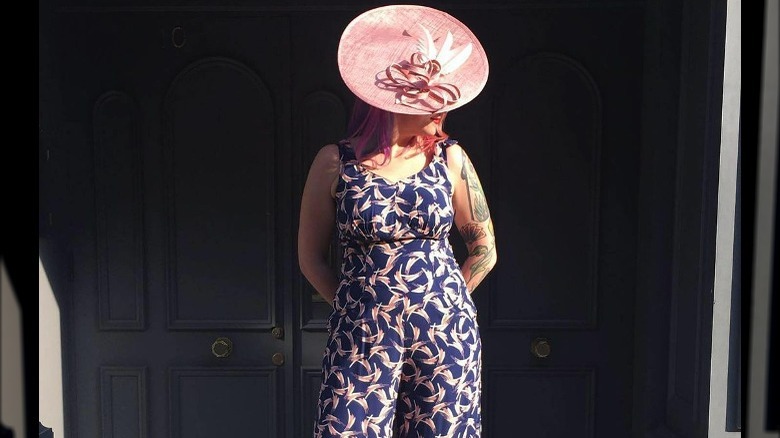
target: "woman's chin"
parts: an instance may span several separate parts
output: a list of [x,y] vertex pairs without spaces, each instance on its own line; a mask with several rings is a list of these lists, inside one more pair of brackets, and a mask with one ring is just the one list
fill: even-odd
[[438,134],[439,130],[438,126],[439,125],[431,124],[425,127],[422,131],[423,131],[423,135],[430,136],[435,136]]

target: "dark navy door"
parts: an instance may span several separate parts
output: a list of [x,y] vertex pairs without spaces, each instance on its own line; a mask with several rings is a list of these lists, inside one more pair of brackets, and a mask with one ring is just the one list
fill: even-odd
[[[298,205],[308,165],[319,147],[342,138],[352,100],[338,75],[335,55],[341,30],[354,16],[368,8],[260,7],[92,7],[59,9],[55,15],[59,40],[52,42],[58,97],[56,118],[63,134],[56,139],[55,157],[64,167],[65,226],[60,228],[68,249],[60,262],[71,276],[63,308],[66,342],[66,417],[70,435],[82,437],[304,437],[310,435],[329,309],[300,275],[295,255]],[[492,211],[500,255],[497,267],[475,293],[483,339],[484,436],[582,437],[629,436],[631,432],[634,306],[643,16],[642,4],[608,7],[485,8],[453,2],[451,10],[479,36],[491,62],[491,76],[482,96],[449,116],[447,130],[467,149],[481,177]],[[466,254],[458,236],[452,237],[460,259]]]

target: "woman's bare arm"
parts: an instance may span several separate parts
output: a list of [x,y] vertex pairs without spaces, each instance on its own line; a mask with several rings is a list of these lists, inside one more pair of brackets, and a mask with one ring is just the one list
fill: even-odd
[[328,262],[329,247],[333,237],[335,222],[335,206],[332,190],[339,173],[340,165],[338,146],[334,145],[326,145],[318,152],[310,168],[303,192],[301,204],[298,237],[298,258],[301,271],[306,278],[317,291],[328,303],[332,303],[339,282]]
[[464,149],[459,145],[455,144],[447,148],[447,160],[454,186],[453,199],[453,204],[455,211],[455,224],[467,246],[469,255],[461,267],[469,291],[473,292],[497,262],[497,256],[494,230],[487,202],[475,169]]

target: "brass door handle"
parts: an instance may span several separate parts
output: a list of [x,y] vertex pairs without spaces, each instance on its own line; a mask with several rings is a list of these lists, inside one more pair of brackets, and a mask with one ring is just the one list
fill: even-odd
[[221,358],[225,358],[229,356],[232,352],[233,345],[232,341],[228,338],[224,337],[220,337],[215,340],[211,347],[212,352],[215,357]]
[[275,328],[274,326],[271,332],[272,336],[277,339],[283,339],[284,337],[284,329],[281,327],[276,326]]
[[534,356],[538,358],[546,358],[550,355],[551,351],[551,345],[548,339],[542,338],[537,338],[532,341],[531,347],[531,351]]
[[283,365],[285,361],[285,357],[283,353],[279,352],[273,354],[272,358],[272,362],[275,366],[279,366]]

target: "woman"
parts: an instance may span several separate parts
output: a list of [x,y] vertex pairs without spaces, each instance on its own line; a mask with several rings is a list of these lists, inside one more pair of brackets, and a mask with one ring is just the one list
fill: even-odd
[[[310,169],[302,199],[298,246],[301,271],[334,310],[328,320],[329,336],[323,359],[323,376],[314,429],[314,437],[435,437],[478,437],[480,433],[481,348],[475,307],[470,295],[497,262],[492,222],[479,179],[464,148],[445,134],[442,128],[447,112],[472,100],[483,88],[488,74],[487,56],[476,38],[462,23],[441,11],[421,6],[399,5],[377,8],[360,15],[344,30],[339,47],[339,69],[346,84],[357,97],[347,139],[320,149]],[[447,237],[454,222],[468,246],[469,255],[461,267],[457,264]],[[327,261],[334,224],[338,230],[343,257],[339,279],[333,275]]]

